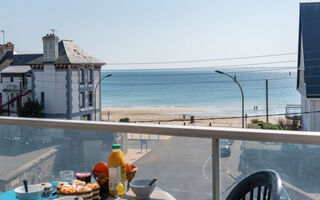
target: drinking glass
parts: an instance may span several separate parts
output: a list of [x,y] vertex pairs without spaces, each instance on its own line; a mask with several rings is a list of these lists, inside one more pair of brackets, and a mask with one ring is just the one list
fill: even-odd
[[64,171],[60,171],[59,174],[60,174],[60,178],[61,178],[63,182],[71,182],[74,178],[74,171],[70,170],[66,170]]
[[27,180],[28,184],[34,184],[35,182],[34,177],[35,173],[33,172],[24,172],[23,175],[23,180]]

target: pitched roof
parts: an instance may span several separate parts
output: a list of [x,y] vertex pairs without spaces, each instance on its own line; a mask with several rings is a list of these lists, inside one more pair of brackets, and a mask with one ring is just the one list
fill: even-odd
[[2,74],[6,73],[15,74],[19,74],[26,73],[31,70],[31,67],[28,65],[24,65],[26,66],[19,65],[21,66],[9,66],[1,71],[0,73]]
[[0,67],[1,69],[5,68],[9,66],[14,66],[19,68],[19,66],[24,67],[31,61],[42,56],[42,54],[14,54],[14,52],[12,51],[8,51],[3,57],[0,61]]
[[[320,2],[315,2],[313,3],[300,3],[300,9],[299,32],[298,67],[300,66],[300,62],[302,53],[303,48],[304,67],[305,69],[304,74],[304,78],[306,85],[306,93],[307,97],[320,97]],[[299,73],[298,75],[298,85],[299,83]]]
[[13,63],[12,61],[11,65],[18,66],[22,65],[23,66],[27,65],[29,62],[40,57],[42,57],[43,54],[15,54],[17,55],[13,55]]
[[[59,55],[57,59],[54,63],[55,64],[98,64],[102,65],[105,64],[105,63],[89,55],[76,44],[71,40],[61,40],[58,45],[59,51]],[[31,64],[42,64],[43,62],[43,58],[42,56],[38,58],[28,63]]]

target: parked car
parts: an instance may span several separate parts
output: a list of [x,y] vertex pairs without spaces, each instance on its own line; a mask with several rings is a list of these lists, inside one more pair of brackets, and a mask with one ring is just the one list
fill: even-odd
[[226,140],[221,140],[220,143],[220,156],[223,157],[229,157],[231,155],[231,151],[229,142]]
[[234,140],[226,139],[228,140],[226,140],[229,145],[232,145],[234,142]]

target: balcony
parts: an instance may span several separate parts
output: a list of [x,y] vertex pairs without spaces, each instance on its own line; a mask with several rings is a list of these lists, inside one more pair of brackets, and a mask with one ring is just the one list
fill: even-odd
[[17,85],[12,84],[10,85],[6,85],[6,88],[5,86],[4,91],[17,91],[18,89]]
[[[283,199],[300,200],[319,199],[320,195],[319,163],[320,153],[320,133],[312,132],[278,131],[230,128],[194,127],[145,124],[115,123],[42,119],[33,119],[0,117],[0,192],[10,190],[22,184],[23,179],[28,178],[29,182],[36,183],[46,181],[55,181],[60,180],[59,171],[64,170],[84,171],[91,170],[95,163],[99,161],[106,161],[111,149],[111,144],[115,142],[123,144],[129,164],[133,162],[139,168],[135,178],[149,178],[158,177],[159,187],[173,195],[177,199],[225,199],[234,185],[247,175],[262,169],[273,169],[279,173],[283,181]],[[135,137],[131,134],[142,134],[141,137]],[[148,151],[145,150],[147,144]],[[230,154],[226,150],[230,149]]]

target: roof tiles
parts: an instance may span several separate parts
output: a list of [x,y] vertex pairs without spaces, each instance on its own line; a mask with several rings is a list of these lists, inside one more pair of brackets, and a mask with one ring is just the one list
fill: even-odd
[[[315,2],[311,3],[300,3],[300,11],[299,34],[299,56],[298,60],[299,66],[300,64],[301,49],[303,49],[304,65],[305,70],[304,73],[304,78],[306,85],[306,93],[307,97],[320,97],[320,2]],[[299,75],[298,77],[298,85],[299,83]],[[302,38],[302,44],[300,41]],[[301,44],[303,45],[301,48]]]

